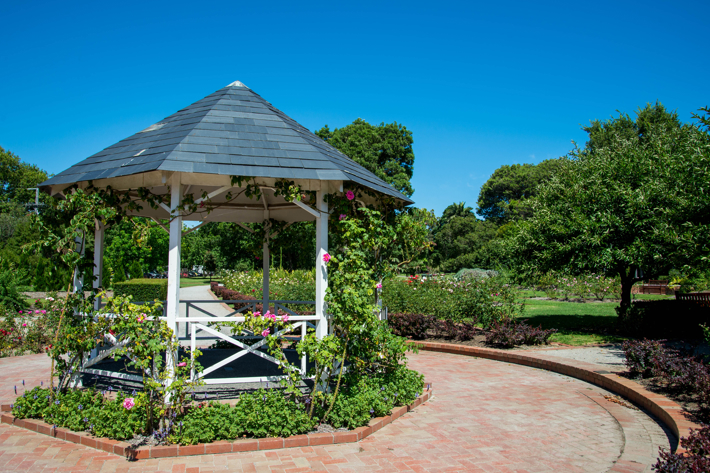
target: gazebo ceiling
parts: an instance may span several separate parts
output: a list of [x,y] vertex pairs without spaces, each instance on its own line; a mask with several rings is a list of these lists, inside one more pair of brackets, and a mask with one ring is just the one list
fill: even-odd
[[[166,183],[172,173],[179,172],[186,192],[196,196],[230,185],[230,175],[256,177],[267,186],[282,178],[293,180],[305,190],[338,190],[344,181],[351,181],[409,204],[411,200],[300,125],[243,84],[237,81],[200,100],[153,125],[101,151],[40,184],[43,190],[55,195],[74,183],[84,187],[91,180],[96,187],[111,186],[116,189],[133,189],[147,186],[156,194],[167,193]],[[263,203],[241,197],[206,217],[205,221],[253,221],[248,216],[253,213],[255,222],[263,219]],[[273,219],[288,221],[311,220],[313,216],[267,191],[266,198]],[[165,218],[168,214],[162,209],[155,211],[145,206],[141,215]],[[220,203],[220,196],[215,196],[212,203]],[[289,212],[294,213],[289,219],[285,214]],[[194,216],[194,220],[204,220],[199,216]],[[240,215],[226,216],[231,212]]]

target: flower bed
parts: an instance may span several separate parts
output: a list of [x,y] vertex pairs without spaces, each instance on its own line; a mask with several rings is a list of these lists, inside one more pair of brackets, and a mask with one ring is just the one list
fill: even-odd
[[[45,304],[44,301],[36,300],[34,309],[10,310],[0,307],[0,357],[20,355],[27,353],[42,353],[51,343],[51,322],[55,309],[51,304]],[[55,299],[50,296],[46,302],[50,302]]]
[[485,337],[485,344],[505,348],[523,345],[540,345],[549,343],[549,338],[557,331],[553,329],[544,330],[540,327],[533,327],[523,322],[515,322],[508,320],[500,322],[495,322],[486,330],[482,329],[472,322],[455,322],[448,320],[441,320],[431,316],[420,314],[397,313],[389,315],[388,322],[394,334],[410,338],[414,340],[452,340],[462,342]]
[[437,319],[458,322],[474,322],[486,327],[495,322],[518,317],[523,313],[523,305],[515,301],[515,294],[512,287],[499,277],[458,279],[442,275],[435,275],[427,277],[411,276],[406,279],[393,278],[385,281],[383,289],[383,301],[391,313],[410,313],[431,315]]
[[[276,300],[311,301],[315,300],[315,270],[298,270],[290,271],[278,269],[271,269],[269,276],[269,299]],[[252,297],[258,300],[263,300],[263,283],[261,271],[226,271],[223,276],[225,289],[234,291],[241,295]],[[301,306],[289,306],[289,309],[306,310],[314,310],[313,306],[305,307]]]
[[225,440],[187,445],[143,446],[136,447],[127,442],[101,438],[85,432],[76,432],[50,424],[40,420],[20,419],[9,413],[3,413],[1,418],[4,423],[31,430],[36,432],[119,455],[135,460],[150,458],[161,458],[171,456],[183,456],[264,450],[271,450],[281,448],[314,446],[355,442],[362,440],[430,399],[433,393],[431,384],[427,384],[425,391],[410,404],[393,409],[389,415],[373,418],[365,425],[346,432],[320,433],[258,439],[236,439],[230,442]]

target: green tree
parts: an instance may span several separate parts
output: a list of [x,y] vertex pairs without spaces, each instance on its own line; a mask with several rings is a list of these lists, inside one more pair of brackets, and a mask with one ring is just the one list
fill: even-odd
[[113,283],[125,282],[126,276],[125,268],[122,261],[114,261],[111,266],[114,272]]
[[707,237],[710,227],[710,194],[706,191],[710,176],[710,137],[698,125],[680,124],[675,114],[665,111],[660,104],[640,109],[633,124],[625,114],[606,122],[595,122],[589,127],[590,141],[585,149],[575,149],[560,165],[552,178],[538,189],[539,194],[532,202],[533,215],[529,220],[517,223],[505,241],[511,261],[522,274],[560,270],[574,273],[595,272],[620,277],[622,286],[621,315],[630,307],[630,289],[637,278],[637,269],[641,269],[647,279],[666,273],[672,268],[687,268],[707,265],[710,249]]
[[142,268],[140,261],[136,260],[134,260],[130,263],[129,268],[129,275],[130,279],[134,279],[141,278],[143,277],[143,273]]
[[411,196],[414,192],[410,180],[413,174],[414,158],[412,133],[406,127],[395,122],[390,124],[382,123],[377,127],[359,118],[351,124],[339,129],[330,130],[328,125],[316,131],[316,135],[352,159],[407,196]]
[[[19,157],[10,151],[0,147],[0,202],[8,202],[12,201],[21,204],[34,203],[35,197],[35,192],[26,189],[36,186],[47,179],[47,174],[35,165],[29,164],[21,161]],[[40,193],[40,201],[46,201],[49,197]]]
[[486,220],[501,225],[514,220],[528,218],[531,213],[528,199],[536,194],[537,187],[551,178],[559,165],[559,159],[541,161],[538,165],[524,164],[504,165],[497,169],[482,187],[479,195],[477,213]]
[[434,233],[434,240],[436,247],[434,261],[443,272],[455,272],[463,268],[488,267],[492,265],[488,246],[497,236],[497,230],[495,224],[480,220],[472,213],[464,216],[454,216],[446,220]]
[[203,264],[204,270],[208,272],[210,276],[210,282],[212,281],[212,277],[214,273],[217,269],[217,264],[216,259],[212,251],[207,251],[204,256],[203,260]]
[[463,217],[474,216],[473,208],[469,206],[466,206],[465,202],[458,203],[454,203],[448,206],[444,211],[440,220],[439,219],[440,226],[445,224],[454,217]]

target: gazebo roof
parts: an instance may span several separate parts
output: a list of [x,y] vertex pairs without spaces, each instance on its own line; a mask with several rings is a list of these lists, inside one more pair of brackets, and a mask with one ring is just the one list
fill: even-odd
[[172,172],[206,174],[228,176],[232,175],[293,180],[352,181],[409,204],[413,203],[410,199],[303,127],[243,84],[236,81],[151,126],[97,153],[40,184],[45,190],[56,191],[68,185],[90,181],[111,181],[117,178],[157,172]]

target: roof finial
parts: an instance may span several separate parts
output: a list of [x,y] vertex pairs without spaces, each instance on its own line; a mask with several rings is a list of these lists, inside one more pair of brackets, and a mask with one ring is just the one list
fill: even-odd
[[239,81],[235,81],[231,83],[226,87],[239,87],[248,88],[246,85]]

